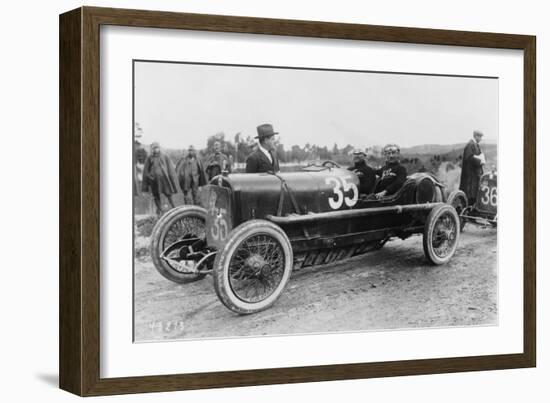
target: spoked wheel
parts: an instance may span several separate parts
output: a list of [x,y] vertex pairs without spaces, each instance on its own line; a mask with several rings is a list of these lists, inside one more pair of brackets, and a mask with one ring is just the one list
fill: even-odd
[[197,206],[180,206],[166,213],[156,224],[151,235],[151,245],[150,249],[153,262],[159,273],[169,280],[179,283],[187,283],[202,279],[206,274],[199,271],[200,268],[205,268],[206,264],[195,264],[199,262],[212,264],[212,258],[202,259],[209,253],[201,249],[205,247],[205,228],[206,210]]
[[460,190],[452,192],[449,196],[447,200],[447,204],[451,205],[456,211],[460,219],[460,231],[462,232],[466,223],[465,219],[461,217],[465,212],[468,206],[468,201],[466,196],[464,192]]
[[226,307],[239,314],[249,314],[263,310],[273,305],[282,292],[290,277],[292,269],[293,255],[289,239],[280,227],[266,220],[251,220],[240,225],[231,232],[225,245],[217,254],[213,270],[214,284],[217,295]]
[[460,232],[460,221],[457,212],[451,205],[445,204],[441,204],[433,209],[428,216],[424,229],[423,242],[424,253],[431,263],[438,265],[446,263],[451,259],[456,250],[458,244]]

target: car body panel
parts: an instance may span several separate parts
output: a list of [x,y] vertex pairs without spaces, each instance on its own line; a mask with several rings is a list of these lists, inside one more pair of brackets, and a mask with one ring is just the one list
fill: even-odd
[[468,222],[486,227],[496,227],[498,214],[498,175],[494,170],[481,176],[475,203],[467,207],[461,212],[460,217],[467,222]]
[[210,186],[208,192],[206,222],[206,236],[207,244],[216,249],[220,249],[226,240],[233,226],[232,201],[232,196],[231,191],[228,187],[214,186]]
[[480,212],[493,215],[497,214],[498,197],[497,184],[497,174],[490,172],[492,173],[487,173],[481,176],[475,205],[475,209]]
[[[207,242],[210,247],[220,249],[233,228],[252,219],[264,219],[274,222],[284,230],[297,254],[311,252],[330,255],[332,249],[352,248],[351,255],[356,254],[371,244],[376,244],[391,237],[405,238],[413,234],[422,232],[426,217],[433,206],[435,191],[423,192],[424,199],[427,193],[431,199],[418,203],[417,189],[419,184],[425,187],[431,184],[435,187],[439,185],[429,174],[415,174],[410,177],[396,194],[380,200],[358,194],[359,179],[352,171],[339,168],[311,167],[297,172],[246,174],[232,174],[215,177],[205,188],[207,206]],[[296,218],[285,221],[285,217]]]

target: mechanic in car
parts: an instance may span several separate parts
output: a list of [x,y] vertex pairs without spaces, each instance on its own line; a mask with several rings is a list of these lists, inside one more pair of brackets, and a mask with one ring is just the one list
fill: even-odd
[[376,177],[375,170],[367,164],[367,156],[365,152],[360,149],[355,149],[353,152],[353,165],[347,169],[353,172],[358,176],[359,180],[359,193],[368,195],[372,193],[375,185]]
[[400,189],[406,180],[407,176],[406,168],[400,164],[400,147],[396,144],[388,144],[382,149],[386,159],[385,165],[379,169],[375,171],[376,175],[380,177],[378,182],[374,191],[376,199],[380,199],[386,196],[392,195]]
[[246,173],[279,172],[279,164],[275,149],[274,135],[279,133],[275,132],[271,124],[263,124],[257,127],[257,136],[254,138],[258,139],[258,147],[246,158]]

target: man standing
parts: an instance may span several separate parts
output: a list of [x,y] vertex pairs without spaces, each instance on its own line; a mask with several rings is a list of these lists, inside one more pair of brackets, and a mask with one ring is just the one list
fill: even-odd
[[468,204],[471,205],[475,203],[481,175],[483,174],[483,166],[485,163],[485,156],[481,149],[479,144],[483,136],[482,132],[478,130],[474,130],[473,137],[467,144],[464,149],[462,161],[462,166],[460,184],[459,189],[465,193],[468,199]]
[[195,149],[193,145],[189,145],[187,156],[180,158],[176,167],[176,171],[180,186],[184,194],[185,202],[188,204],[192,204],[199,205],[198,190],[199,186],[204,186],[207,182],[202,163],[197,157]]
[[368,194],[372,193],[375,183],[376,177],[374,169],[369,166],[366,161],[366,153],[359,149],[355,149],[353,153],[353,166],[349,167],[348,170],[352,171],[358,176],[360,184],[359,187],[359,194]]
[[178,192],[176,176],[173,164],[169,157],[161,152],[159,143],[153,142],[150,147],[151,154],[146,158],[143,170],[143,174],[142,191],[146,192],[151,190],[157,210],[157,216],[162,214],[161,194],[164,194],[168,200],[172,208],[175,207],[172,197],[172,195]]
[[216,141],[213,146],[215,152],[209,156],[207,160],[206,169],[206,173],[209,180],[225,171],[229,173],[231,172],[231,166],[229,158],[221,152],[221,143],[218,141]]
[[257,148],[246,158],[246,173],[276,172],[279,171],[279,163],[275,151],[275,144],[273,136],[279,133],[278,132],[274,132],[272,124],[263,124],[257,127],[257,138],[259,143]]
[[147,151],[143,148],[139,142],[135,141],[134,144],[135,149],[134,158],[134,196],[138,196],[141,194],[141,190],[143,181],[143,173],[144,165],[146,161],[147,157]]
[[400,164],[400,147],[396,144],[387,144],[383,150],[386,160],[385,165],[379,169],[375,171],[376,175],[381,177],[374,191],[375,193],[375,197],[378,199],[391,195],[398,191],[402,186],[406,180],[407,176],[406,168]]

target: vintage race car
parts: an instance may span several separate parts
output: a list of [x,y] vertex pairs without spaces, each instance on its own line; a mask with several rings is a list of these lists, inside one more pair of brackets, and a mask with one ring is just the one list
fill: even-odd
[[423,249],[428,261],[434,264],[443,264],[449,261],[458,247],[460,222],[456,209],[443,201],[442,185],[431,175],[419,173],[410,176],[399,191],[389,197],[379,200],[358,194],[359,178],[352,172],[328,161],[322,165],[308,167],[298,172],[218,175],[205,188],[205,208],[194,206],[180,206],[166,213],[155,225],[151,239],[151,253],[154,264],[161,274],[174,282],[183,283],[198,280],[209,274],[213,275],[215,291],[223,304],[232,311],[242,314],[257,312],[270,307],[281,294],[291,275],[293,269],[309,266],[327,264],[379,249],[390,239],[395,237],[404,239],[414,234],[423,234]]
[[461,224],[461,230],[463,230],[466,223],[471,223],[486,227],[497,227],[497,211],[498,201],[497,174],[494,170],[481,176],[475,202],[473,205],[468,205],[468,201],[467,197],[463,191],[459,190],[452,192],[448,198],[448,203],[454,206],[460,218]]

